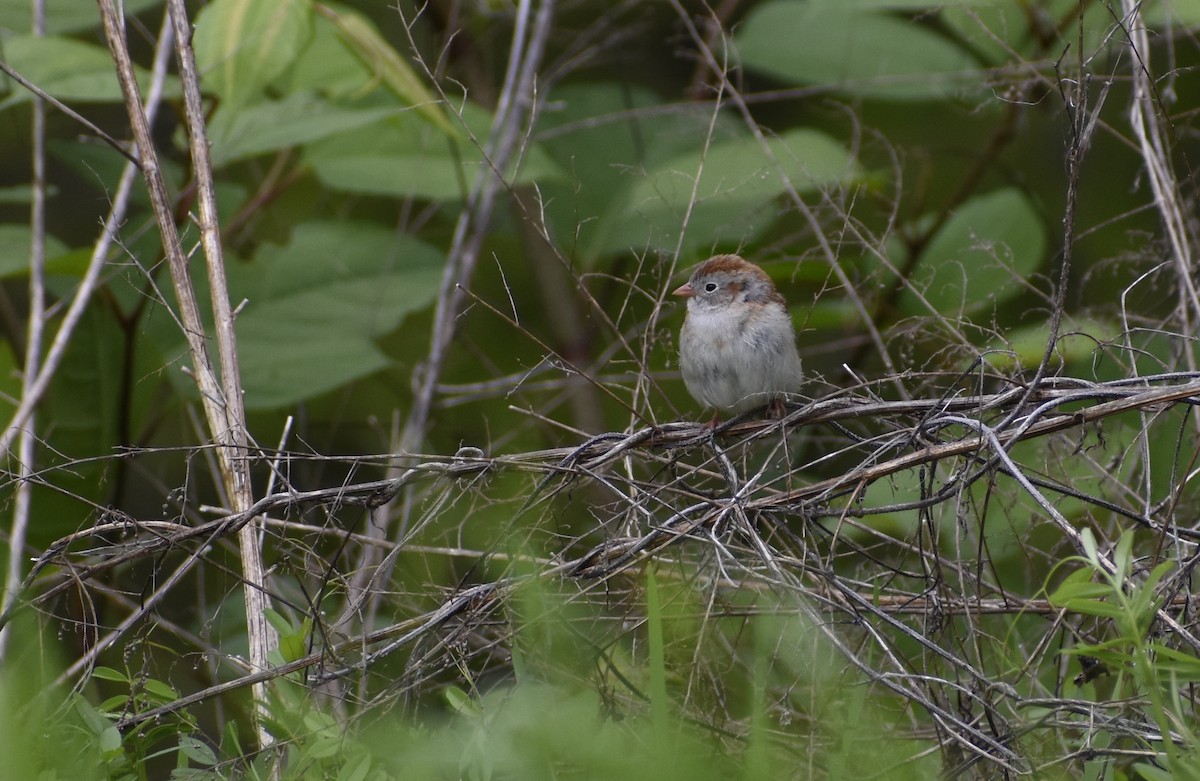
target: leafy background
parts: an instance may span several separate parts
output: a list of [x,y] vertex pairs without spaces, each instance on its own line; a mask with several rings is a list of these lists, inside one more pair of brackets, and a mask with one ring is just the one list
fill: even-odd
[[[1193,171],[1197,2],[1142,3],[1152,49],[1131,48],[1127,11],[1115,3],[1055,0],[770,0],[703,4],[580,0],[551,6],[533,90],[499,106],[524,4],[218,0],[191,4],[245,393],[260,493],[275,479],[301,491],[384,478],[421,461],[415,454],[507,456],[578,445],[593,435],[703,417],[679,381],[673,350],[682,312],[667,296],[691,264],[717,252],[740,252],[765,266],[790,303],[814,398],[846,391],[899,400],[996,391],[1034,372],[1051,338],[1056,288],[1065,281],[1051,373],[1096,382],[1193,368],[1193,312],[1130,119],[1131,71],[1143,60],[1155,76],[1153,102],[1193,246]],[[583,625],[628,642],[608,662],[648,688],[665,669],[677,710],[733,732],[760,718],[781,734],[757,766],[754,741],[730,753],[746,775],[796,751],[830,778],[854,770],[856,713],[901,742],[896,765],[923,777],[924,720],[877,686],[864,695],[825,645],[839,688],[803,659],[779,658],[774,682],[753,678],[771,633],[812,634],[803,621],[757,629],[758,651],[708,648],[709,634],[738,633],[704,607],[703,567],[683,556],[663,607],[646,602],[646,583],[612,585],[615,596],[534,594],[568,616],[541,636],[535,617],[554,609],[511,610],[512,637],[474,639],[444,658],[423,646],[312,703],[298,682],[279,681],[273,727],[325,773],[364,778],[387,768],[368,728],[346,749],[347,724],[385,700],[411,717],[415,737],[429,712],[460,715],[437,740],[468,742],[504,771],[502,732],[535,717],[524,689],[505,707],[490,699],[527,654],[589,680],[570,660]],[[224,502],[209,463],[158,235],[144,195],[135,195],[96,292],[39,412],[28,544],[34,558],[60,537],[114,517],[199,523]],[[364,633],[428,609],[459,588],[519,571],[520,560],[583,551],[632,520],[595,484],[542,499],[526,474],[501,471],[461,487],[446,479],[373,515],[332,507],[292,511],[266,538],[282,662],[328,642],[313,620],[350,612],[354,620],[327,632]],[[147,622],[104,654],[75,707],[103,743],[114,718],[231,676],[215,659],[243,651],[236,552],[224,541],[154,614],[173,629]],[[1017,446],[1013,452],[1043,474],[1128,506],[1192,507],[1190,417],[1174,411],[1153,422],[1120,419],[1075,440]],[[28,3],[0,0],[0,60],[119,140],[129,138],[119,87],[93,6],[73,0],[47,1],[45,35],[33,36]],[[53,325],[78,284],[126,160],[67,115],[50,110],[46,271]],[[0,116],[0,391],[10,407],[21,397],[29,302],[31,92],[7,80]],[[946,560],[990,568],[988,594],[1041,595],[1071,551],[1018,490],[989,481],[961,497],[980,528]],[[926,495],[928,474],[912,468],[831,505],[878,507],[865,529],[843,530],[851,551],[817,535],[836,568],[867,591],[911,576],[907,550],[963,523],[951,508],[934,518],[902,503]],[[38,602],[50,657],[77,659],[130,610],[172,556],[112,572],[100,593]],[[220,729],[251,718],[244,699],[207,705],[166,730],[179,739],[176,765],[254,772],[241,741]],[[190,250],[195,186],[181,121],[179,77],[168,74],[155,135]],[[818,482],[858,463],[837,431],[800,432],[782,456],[789,482]],[[1047,631],[1040,618],[1014,615],[980,633],[1001,639],[978,664],[1002,678]],[[438,305],[451,300],[442,280],[464,252],[463,234],[478,241],[477,266],[465,277],[444,362],[429,363]],[[144,87],[165,8],[159,0],[123,4]],[[667,622],[666,650],[651,658],[617,623],[635,603]],[[778,713],[722,698],[788,680],[813,696]],[[133,772],[165,735],[124,733],[106,756],[109,775]],[[561,695],[567,719],[638,704],[610,702],[607,683]],[[1033,691],[1063,692],[1064,667],[1051,654],[1019,680]],[[703,695],[688,695],[694,649],[726,677]],[[1113,518],[1068,495],[1058,510],[1120,536]],[[1066,755],[1078,742],[1059,733],[1027,743],[1026,757]],[[495,210],[480,222],[479,183],[499,178]],[[436,371],[427,426],[414,412],[427,371]],[[513,155],[496,166],[494,126],[516,133]],[[564,744],[584,738],[546,733],[547,757]],[[674,466],[665,463],[630,477],[653,482]],[[17,482],[6,476],[0,496],[10,510]],[[1101,772],[1080,757],[1063,774]],[[436,741],[400,754],[415,763]],[[291,454],[285,469],[270,460],[277,447]],[[754,601],[735,589],[726,610]],[[742,467],[761,457],[743,442]]]

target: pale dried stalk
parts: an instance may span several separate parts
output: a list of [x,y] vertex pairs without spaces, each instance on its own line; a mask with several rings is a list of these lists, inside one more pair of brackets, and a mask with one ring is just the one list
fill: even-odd
[[[181,320],[210,434],[218,445],[217,457],[224,486],[235,511],[248,508],[254,503],[245,453],[248,445],[231,310],[225,280],[208,151],[196,68],[190,45],[191,28],[182,1],[170,0],[168,10],[174,31],[184,93],[190,144],[200,203],[199,221],[209,277],[217,341],[222,371],[219,379],[208,353],[205,330],[188,270],[188,263],[173,216],[173,210],[161,172],[124,35],[123,21],[111,0],[98,0],[105,36],[114,59],[133,133],[139,148],[143,173],[163,244],[177,300]],[[252,669],[266,670],[271,634],[266,621],[261,554],[255,543],[255,526],[249,523],[238,531],[242,560]],[[265,688],[256,684],[253,692],[259,713],[265,705]],[[263,746],[269,744],[272,738],[259,726],[259,738]]]
[[496,196],[506,184],[504,177],[510,163],[518,154],[519,129],[532,123],[537,107],[537,79],[554,11],[554,0],[543,0],[535,15],[531,0],[521,0],[518,5],[509,62],[491,133],[483,152],[485,162],[475,179],[464,210],[457,224],[437,300],[429,356],[415,376],[416,395],[400,441],[400,449],[405,452],[417,449],[425,435],[437,382],[456,329],[457,319],[464,300],[463,288],[469,285],[494,207]]
[[[1171,165],[1169,139],[1161,124],[1156,107],[1155,78],[1151,70],[1151,50],[1147,30],[1140,13],[1141,2],[1137,0],[1121,0],[1125,26],[1132,51],[1130,66],[1133,91],[1129,112],[1130,124],[1136,138],[1171,251],[1171,257],[1176,267],[1181,299],[1180,310],[1185,322],[1193,325],[1200,321],[1200,296],[1192,279],[1194,260],[1187,219],[1190,212],[1181,202],[1181,193]],[[1189,351],[1189,359],[1194,367],[1194,359]]]
[[[118,226],[124,222],[136,170],[136,158],[131,157],[131,162],[123,171],[106,218],[88,264],[51,345],[35,374],[25,373],[21,399],[7,426],[0,433],[0,452],[7,452],[15,438],[26,430],[31,432],[35,429],[33,417],[37,407],[50,385],[96,288],[109,251],[115,239]],[[10,562],[3,615],[9,617],[22,590],[15,588],[15,579],[19,578],[22,570],[23,528],[19,522],[22,512],[18,509],[15,513],[14,527],[10,537]],[[167,65],[170,35],[160,39],[153,69],[150,88],[145,103],[146,116],[152,119],[161,100]],[[24,85],[31,88],[38,97],[90,128],[94,126],[64,105],[45,95],[33,85]],[[31,463],[25,456],[20,456],[23,463]]]
[[[22,397],[28,392],[40,371],[45,325],[45,295],[44,282],[45,260],[45,133],[46,105],[41,98],[35,96],[32,103],[32,190],[30,220],[31,233],[29,294],[30,298],[25,361],[22,376]],[[32,496],[32,478],[36,451],[36,414],[32,411],[21,429],[17,460],[18,482],[14,498],[14,516],[9,538],[9,556],[4,592],[6,600],[14,598],[24,568],[22,560],[29,522]],[[33,0],[33,35],[40,37],[44,35],[45,0]],[[6,628],[0,631],[0,661],[5,657],[10,632]]]
[[[206,260],[224,395],[224,421],[209,419],[209,425],[219,442],[222,436],[216,429],[224,422],[226,442],[235,448],[218,450],[227,489],[234,508],[243,511],[253,505],[254,497],[246,455],[248,442],[233,315],[225,273],[212,168],[194,52],[191,45],[191,27],[183,0],[169,0],[169,11],[175,30],[176,49],[184,94],[189,144],[197,186],[199,209],[199,224]],[[237,532],[245,586],[244,590],[251,669],[267,670],[269,650],[278,641],[266,618],[265,568],[259,541],[260,520],[256,519]],[[254,699],[265,716],[266,691],[265,684],[254,687]],[[260,746],[272,743],[271,735],[259,724]]]

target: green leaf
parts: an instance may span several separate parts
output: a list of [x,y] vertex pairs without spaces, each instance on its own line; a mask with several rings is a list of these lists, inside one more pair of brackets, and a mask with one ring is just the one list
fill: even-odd
[[1162,28],[1168,25],[1190,27],[1200,26],[1200,0],[1147,0],[1141,5],[1141,10],[1144,21],[1149,25]]
[[352,109],[335,106],[311,93],[294,93],[278,101],[267,101],[243,107],[223,106],[216,112],[209,126],[213,163],[219,166],[240,159],[299,145],[375,122],[404,110],[392,107],[379,107],[367,109]]
[[200,11],[196,18],[193,44],[205,86],[230,104],[240,105],[258,96],[266,85],[289,68],[310,39],[313,25],[312,7],[309,0],[214,0]]
[[112,721],[97,709],[81,695],[72,695],[70,700],[71,704],[92,736],[97,737],[112,726]]
[[356,55],[339,34],[335,26],[318,14],[315,19],[312,36],[308,45],[289,69],[274,82],[283,94],[294,92],[313,91],[330,98],[352,98],[361,97],[373,91],[379,84],[379,80],[369,66]]
[[170,685],[162,681],[155,679],[147,679],[144,683],[145,690],[160,702],[170,702],[179,698],[178,692]]
[[472,717],[477,717],[482,714],[478,705],[464,690],[459,687],[454,685],[450,685],[445,689],[443,693],[450,707],[457,713]]
[[1055,590],[1049,597],[1050,603],[1056,606],[1065,606],[1072,600],[1099,598],[1112,595],[1112,587],[1106,584],[1096,583],[1091,580],[1091,569],[1080,569],[1071,573]]
[[1090,528],[1085,527],[1080,533],[1081,543],[1084,548],[1086,557],[1093,569],[1100,571],[1098,547],[1094,534]]
[[767,142],[770,156],[756,138],[746,137],[724,141],[674,157],[633,183],[604,216],[587,254],[594,256],[630,249],[674,250],[681,230],[685,230],[684,248],[707,248],[719,243],[743,243],[770,225],[781,211],[774,200],[791,186],[800,194],[852,181],[862,173],[845,148],[821,132],[797,128]]
[[425,117],[433,122],[447,135],[454,137],[459,135],[457,128],[447,119],[441,104],[425,86],[413,69],[381,35],[372,23],[360,14],[326,5],[318,5],[318,9],[323,17],[332,21],[338,33],[346,44],[374,73],[391,91],[405,103],[418,109]]
[[124,683],[129,683],[129,678],[125,674],[112,668],[101,666],[97,666],[91,672],[92,677],[104,680],[114,681]]
[[304,756],[311,760],[326,759],[337,755],[341,750],[344,744],[344,739],[339,736],[321,736],[308,743],[305,748]]
[[[29,185],[13,185],[15,186],[0,187],[0,204],[31,204],[33,196],[33,188]],[[58,192],[58,188],[52,185],[46,186],[46,198],[53,198]]]
[[814,84],[859,96],[890,100],[926,100],[957,95],[981,81],[979,65],[965,50],[917,21],[844,3],[776,0],[756,6],[739,27],[734,39],[740,61],[747,67],[788,82]]
[[611,230],[612,224],[602,224],[601,217],[649,170],[656,170],[668,162],[706,144],[742,138],[745,130],[726,112],[713,117],[711,106],[699,103],[679,105],[668,112],[661,111],[661,98],[650,89],[627,83],[572,83],[553,89],[535,132],[544,148],[564,173],[563,177],[538,181],[547,223],[572,256],[596,244],[598,229]]
[[198,740],[190,735],[180,735],[179,742],[179,752],[193,762],[205,765],[213,765],[217,763],[217,757],[216,752],[212,751],[211,747],[202,740]]
[[364,781],[372,767],[372,758],[370,754],[364,754],[355,761],[352,757],[343,765],[338,777],[338,781]]
[[246,395],[246,407],[251,410],[283,408],[332,390],[388,366],[388,358],[372,343],[341,332],[331,332],[323,326],[310,323],[293,323],[289,329],[286,323],[272,323],[261,317],[247,317],[237,328],[242,369],[241,375]]
[[[470,186],[483,162],[481,154],[473,145],[460,144],[412,112],[313,143],[307,149],[305,158],[322,182],[333,188],[353,192],[399,197],[417,197],[435,200],[457,200],[463,198],[463,189]],[[527,147],[520,171],[508,171],[509,182],[523,182],[560,174],[557,167],[535,144]],[[483,110],[468,103],[463,110],[463,119],[478,137],[487,137],[491,116]]]
[[1132,765],[1138,776],[1146,781],[1176,781],[1176,778],[1170,770],[1161,768],[1149,763],[1139,762]]
[[[1009,73],[995,72],[984,83],[990,83],[998,96],[1007,91],[1004,82],[1017,86],[1016,82],[1027,78],[1022,74],[1012,70],[1013,66],[1060,52],[1069,47],[1073,51],[1093,52],[1111,45],[1116,20],[1111,5],[1104,3],[1081,3],[1076,0],[1043,0],[1031,16],[1032,6],[1005,0],[966,3],[954,2],[943,5],[937,16],[937,24],[968,48],[987,65],[1003,67]],[[1163,8],[1163,2],[1142,2],[1143,18],[1150,21],[1155,7]],[[1169,5],[1182,7],[1179,0],[1165,0]],[[1057,24],[1052,20],[1070,21],[1066,24]]]
[[1190,654],[1156,643],[1151,646],[1155,661],[1155,673],[1164,679],[1171,674],[1180,679],[1191,681],[1200,680],[1200,660]]
[[[1071,319],[1062,324],[1054,350],[1055,365],[1088,364],[1095,360],[1096,353],[1103,343],[1116,337],[1121,329],[1119,325],[1091,319]],[[1036,366],[1042,359],[1049,336],[1049,325],[1044,321],[1032,325],[1010,329],[988,345],[996,350],[988,355],[990,365],[1003,372],[1023,367]]]
[[111,759],[119,755],[121,752],[122,741],[120,731],[114,726],[110,725],[103,730],[99,737],[99,747],[102,753],[106,758]]
[[[111,312],[103,306],[94,304],[86,309],[74,333],[42,407],[44,420],[53,422],[46,432],[47,446],[42,466],[53,479],[53,489],[48,487],[37,497],[46,516],[41,524],[30,532],[47,541],[78,526],[81,518],[80,501],[103,501],[110,491],[111,464],[108,460],[118,439],[118,427],[123,378],[116,368],[123,365],[125,339]],[[66,288],[61,279],[50,278],[48,282]],[[76,280],[67,280],[72,288]]]
[[1170,560],[1166,560],[1155,566],[1142,584],[1140,584],[1139,589],[1148,593],[1153,593],[1161,581],[1175,566],[1175,562]]
[[[21,75],[52,96],[66,102],[122,102],[123,98],[109,51],[101,47],[66,38],[51,36],[38,38],[31,36],[17,36],[4,41],[2,54],[7,63]],[[4,76],[4,82],[11,93],[0,105],[0,110],[28,100],[33,96],[28,90]],[[145,91],[151,78],[147,70],[134,67],[139,86]],[[179,95],[178,79],[170,76],[165,85],[166,95]]]
[[299,225],[286,247],[265,246],[250,264],[229,267],[229,283],[234,300],[248,299],[236,325],[247,407],[261,409],[282,407],[333,389],[383,368],[389,362],[371,340],[395,329],[407,314],[430,303],[436,293],[444,260],[438,251],[414,239],[364,223],[316,222]]
[[286,618],[274,610],[268,609],[265,613],[267,620],[277,632],[279,636],[279,642],[278,651],[282,662],[286,663],[302,657],[306,651],[307,644],[312,622],[308,619],[304,619],[299,627],[295,626]]
[[1126,615],[1125,610],[1119,606],[1098,600],[1086,599],[1069,599],[1056,604],[1071,612],[1113,619],[1120,619]]
[[[66,140],[51,138],[46,146],[53,159],[77,173],[82,183],[99,191],[106,200],[115,189],[128,160],[108,145],[80,139]],[[185,172],[178,162],[165,158],[160,160],[161,171],[169,191],[177,191],[184,183]],[[131,195],[131,204],[149,209],[149,198],[145,187],[134,186]]]
[[264,611],[264,615],[268,622],[275,630],[278,634],[288,634],[293,632],[294,628],[290,622],[284,616],[272,609],[269,608]]
[[434,200],[456,200],[462,198],[467,179],[444,133],[428,123],[420,121],[410,114],[379,122],[349,133],[342,133],[311,145],[306,150],[304,160],[324,184],[337,190],[395,197],[416,197]]
[[102,713],[116,714],[126,710],[131,696],[127,694],[123,694],[108,698],[99,703],[98,708]]
[[931,240],[909,278],[922,296],[907,291],[901,296],[899,304],[902,311],[911,314],[930,314],[930,310],[956,317],[992,309],[997,303],[1022,293],[1018,280],[1027,279],[1042,263],[1046,245],[1045,232],[1036,212],[1022,193],[1014,189],[1005,189],[971,199],[961,206]]
[[1124,581],[1131,569],[1133,561],[1133,535],[1131,531],[1126,531],[1121,534],[1113,554],[1112,559],[1115,566],[1114,581]]
[[[95,3],[76,0],[44,0],[46,33],[57,34],[82,31],[100,26],[100,18]],[[0,30],[8,30],[22,34],[32,31],[31,1],[26,0],[0,0]],[[160,4],[163,0],[124,0],[122,5],[127,18],[156,5]]]
[[[25,224],[0,224],[0,278],[19,275],[28,275],[30,264],[30,253],[33,231]],[[61,242],[50,235],[45,236],[45,256],[49,259],[65,254],[68,248]]]

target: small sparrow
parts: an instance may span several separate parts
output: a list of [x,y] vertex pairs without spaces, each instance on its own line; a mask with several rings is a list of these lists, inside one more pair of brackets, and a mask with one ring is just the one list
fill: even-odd
[[766,273],[760,268],[736,255],[717,255],[695,267],[688,282],[672,292],[687,299],[687,312],[680,336],[680,362],[685,385],[692,396],[707,407],[739,413],[769,402],[774,416],[782,414],[782,394],[798,391],[803,381],[801,363],[796,347],[794,327],[785,302]]

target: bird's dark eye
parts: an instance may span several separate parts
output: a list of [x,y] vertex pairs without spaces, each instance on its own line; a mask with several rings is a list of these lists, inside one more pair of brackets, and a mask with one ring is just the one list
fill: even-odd
[[711,293],[717,290],[718,286],[715,282],[710,282],[705,284],[704,288],[706,292]]

